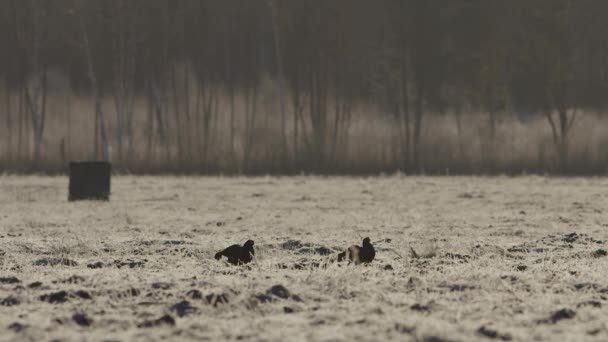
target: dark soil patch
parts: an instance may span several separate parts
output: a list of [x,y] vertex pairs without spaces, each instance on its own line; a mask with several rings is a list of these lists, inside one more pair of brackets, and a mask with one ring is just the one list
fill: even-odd
[[57,304],[64,303],[68,301],[68,294],[67,292],[62,290],[62,291],[55,292],[47,294],[45,294],[39,297],[40,300],[43,301],[53,304]]
[[311,243],[303,243],[298,240],[289,240],[285,242],[278,245],[281,249],[293,251],[299,254],[310,254],[329,255],[335,252],[328,247],[317,244]]
[[205,303],[209,305],[213,305],[215,308],[219,305],[229,303],[229,296],[225,293],[210,293],[204,296],[202,292],[196,289],[192,289],[186,293],[186,297],[195,300],[199,300],[204,299]]
[[[283,269],[306,270],[319,268],[322,266],[319,262],[307,260],[302,260],[297,262],[292,265],[288,265],[284,264],[280,266]],[[326,265],[322,265],[325,267],[326,267]]]
[[593,300],[589,300],[589,301],[582,302],[578,304],[577,303],[577,308],[579,308],[589,306],[595,308],[600,308],[602,307],[602,303],[598,301]]
[[514,284],[518,282],[519,280],[519,278],[515,276],[511,275],[504,275],[500,277],[500,279],[508,281],[512,284]]
[[603,292],[601,291],[605,289],[599,284],[595,283],[584,282],[586,283],[578,283],[573,285],[574,289],[577,291],[598,291]]
[[254,296],[254,299],[261,303],[264,303],[276,301],[277,300],[273,297],[266,294],[258,294]]
[[171,306],[169,310],[175,313],[178,317],[182,317],[199,312],[197,308],[192,306],[189,301],[184,300]]
[[483,194],[478,194],[466,192],[458,195],[457,198],[468,199],[479,198],[483,198]]
[[581,245],[585,246],[592,245],[601,245],[605,242],[596,239],[586,234],[580,234],[573,232],[574,233],[560,234],[551,234],[533,242],[525,242],[507,249],[507,251],[515,253],[528,253],[532,252],[541,253],[549,252],[555,250],[568,250],[574,248],[574,245]]
[[170,326],[175,326],[175,321],[173,317],[169,315],[166,314],[159,318],[154,320],[145,320],[144,322],[137,324],[138,329],[139,328],[149,328],[161,326],[165,325]]
[[493,329],[488,328],[484,326],[482,326],[477,330],[477,334],[484,336],[491,339],[496,339],[504,341],[510,341],[513,339],[512,338],[511,334],[502,334]]
[[84,313],[74,313],[72,316],[72,320],[77,324],[80,326],[86,327],[90,326],[93,322],[93,320]]
[[556,322],[566,319],[571,319],[575,317],[576,316],[576,312],[571,309],[565,308],[554,312],[551,316],[551,321]]
[[73,267],[78,265],[78,263],[72,260],[64,258],[45,258],[47,257],[36,260],[33,263],[34,266],[54,266],[61,265],[66,266]]
[[19,279],[13,276],[9,276],[11,277],[0,277],[0,284],[16,284],[21,282]]
[[19,305],[20,303],[19,299],[11,295],[12,296],[9,296],[0,300],[0,306],[7,306],[7,307]]
[[579,239],[579,235],[576,233],[568,233],[570,234],[566,234],[562,237],[562,241],[569,242],[567,243],[572,243],[578,240]]
[[44,284],[43,283],[39,281],[35,281],[37,282],[30,283],[27,287],[31,289],[35,289],[40,287]]
[[318,246],[316,247],[306,248],[302,248],[297,251],[297,253],[302,254],[310,254],[329,255],[333,253],[334,252],[330,249],[326,247],[322,246]]
[[78,284],[83,283],[86,279],[83,277],[78,275],[74,275],[70,277],[61,281],[62,283],[67,284]]
[[140,268],[145,266],[145,260],[143,261],[125,260],[127,261],[118,260],[114,260],[113,265],[119,269],[124,268],[122,267],[127,267],[131,269],[136,268]]
[[291,294],[288,289],[283,286],[279,284],[272,287],[268,289],[265,293],[256,295],[254,297],[256,300],[262,303],[273,302],[279,299],[290,299],[299,302],[303,300],[297,295]]
[[18,333],[26,329],[27,327],[27,326],[21,323],[17,322],[14,322],[7,326],[8,329],[16,333]]
[[408,280],[407,285],[407,289],[411,291],[422,287],[423,285],[423,283],[421,279],[416,277],[410,277]]
[[88,292],[84,290],[78,290],[73,294],[77,297],[78,297],[82,299],[86,299],[88,300],[92,299],[92,297],[89,292]]
[[445,338],[437,336],[426,336],[422,338],[422,342],[454,342],[454,340],[452,340]]
[[107,292],[109,296],[118,299],[133,297],[138,297],[141,293],[140,289],[134,288],[128,288],[130,289],[122,290],[108,290]]
[[478,286],[474,285],[466,284],[453,284],[443,283],[438,285],[439,288],[446,288],[450,290],[450,292],[461,292],[465,291],[478,289]]
[[403,334],[414,334],[416,331],[416,327],[412,326],[409,326],[398,323],[396,323],[395,326],[395,330],[400,333]]
[[420,312],[429,312],[430,310],[430,306],[417,303],[410,306],[410,310]]
[[161,243],[164,245],[174,245],[172,246],[178,245],[182,245],[187,244],[187,242],[183,240],[166,240]]
[[94,269],[98,269],[103,268],[104,265],[103,264],[101,261],[96,261],[98,262],[95,262],[87,264],[87,268]]
[[576,313],[574,310],[567,308],[563,308],[551,314],[551,316],[547,319],[542,319],[537,322],[540,324],[554,324],[560,321],[565,320],[573,319],[576,315]]
[[465,254],[453,253],[449,252],[445,254],[445,257],[449,259],[458,260],[464,263],[467,263],[471,258],[471,256]]
[[219,306],[217,305],[225,304],[229,303],[229,299],[227,295],[224,293],[214,294],[216,293],[212,293],[205,296],[205,300],[207,304],[212,305],[215,307]]
[[270,295],[273,295],[277,297],[282,299],[286,299],[290,297],[290,292],[282,285],[276,285],[268,289],[266,293]]
[[197,290],[198,289],[194,289],[192,290],[191,290],[186,293],[186,297],[190,298],[191,299],[202,299],[203,296],[201,291]]
[[169,283],[161,282],[157,282],[155,283],[154,283],[150,286],[154,289],[167,290],[173,287],[173,284]]

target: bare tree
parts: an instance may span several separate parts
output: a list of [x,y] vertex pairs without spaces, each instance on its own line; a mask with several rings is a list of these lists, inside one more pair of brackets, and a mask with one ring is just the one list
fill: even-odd
[[134,134],[133,129],[134,102],[135,96],[135,60],[136,38],[135,26],[137,18],[135,14],[136,8],[133,8],[133,1],[120,0],[115,2],[116,4],[115,10],[116,16],[114,47],[114,75],[113,96],[115,105],[116,117],[116,133],[118,144],[118,156],[119,160],[123,161],[123,137],[126,136],[128,160],[133,159],[133,149],[134,145],[133,138]]
[[204,79],[204,77],[200,77],[198,85],[198,105],[197,111],[199,138],[199,155],[203,165],[208,165],[209,161],[209,155],[212,139],[213,126],[216,120],[218,110],[219,100],[218,88],[214,85]]
[[[81,41],[86,60],[88,78],[91,85],[94,99],[95,123],[94,146],[94,157],[98,159],[98,152],[101,152],[101,158],[104,160],[109,160],[109,152],[107,135],[105,125],[105,119],[102,104],[102,95],[93,61],[93,55],[89,38],[89,32],[85,22],[82,8],[79,14],[81,37]],[[101,146],[99,146],[99,140],[101,140]]]
[[43,55],[43,44],[45,40],[45,34],[48,29],[45,24],[49,3],[32,0],[30,3],[31,17],[30,28],[22,27],[19,33],[26,47],[29,48],[28,53],[29,59],[28,61],[30,74],[25,87],[25,94],[30,115],[33,132],[34,144],[34,162],[38,163],[40,159],[41,155],[42,142],[45,124],[46,114],[47,88],[47,64]]
[[5,85],[4,89],[5,99],[6,130],[7,148],[7,157],[10,161],[13,157],[12,132],[13,131],[12,114],[11,115],[12,110],[12,106],[11,99],[12,95],[9,90],[8,86]]
[[256,120],[258,112],[258,95],[259,91],[258,82],[253,82],[250,86],[245,89],[245,109],[244,113],[245,117],[244,119],[245,123],[244,132],[244,144],[242,166],[241,171],[247,172],[249,168],[252,154],[255,146],[255,136]]
[[279,11],[279,6],[280,2],[276,0],[268,0],[268,4],[270,8],[272,17],[272,21],[274,48],[277,70],[277,94],[279,107],[279,111],[281,115],[281,130],[280,134],[281,140],[281,153],[283,157],[287,156],[286,122],[286,116],[283,93],[284,74],[283,69],[283,62],[281,50],[281,40],[279,22],[280,24]]

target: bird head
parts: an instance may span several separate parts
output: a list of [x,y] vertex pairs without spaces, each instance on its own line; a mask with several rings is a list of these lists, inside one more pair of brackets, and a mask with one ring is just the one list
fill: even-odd
[[370,243],[370,239],[371,238],[367,237],[363,239],[363,245],[368,245],[372,243]]
[[252,250],[254,245],[254,241],[253,240],[250,240],[246,241],[244,245],[243,245],[246,249],[251,250]]

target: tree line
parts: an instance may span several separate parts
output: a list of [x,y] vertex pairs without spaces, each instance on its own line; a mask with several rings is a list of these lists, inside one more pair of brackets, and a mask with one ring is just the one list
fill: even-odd
[[[608,27],[605,23],[608,2],[600,0],[376,0],[105,0],[3,0],[0,5],[0,84],[0,115],[5,127],[5,167],[16,160],[41,169],[58,144],[61,158],[74,158],[66,150],[75,148],[70,140],[72,123],[82,119],[91,123],[82,157],[109,160],[126,169],[137,169],[135,162],[145,160],[203,172],[249,173],[258,172],[348,172],[359,162],[349,147],[357,141],[352,126],[356,120],[388,122],[390,139],[382,149],[384,161],[369,169],[379,171],[425,172],[432,157],[423,145],[435,133],[429,117],[450,115],[460,133],[467,112],[481,113],[474,120],[483,122],[483,145],[488,160],[496,156],[499,125],[507,117],[541,117],[549,129],[552,146],[550,163],[532,166],[533,171],[567,171],[572,169],[571,133],[585,113],[602,113],[608,104]],[[76,108],[71,101],[86,98],[89,109]],[[51,123],[70,130],[67,134],[48,130]],[[462,170],[484,171],[474,166]]]

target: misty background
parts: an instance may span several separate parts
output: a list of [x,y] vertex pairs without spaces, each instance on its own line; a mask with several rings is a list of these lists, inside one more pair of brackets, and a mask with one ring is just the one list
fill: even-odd
[[602,0],[279,0],[0,0],[0,172],[65,172],[68,160],[111,160],[115,171],[137,173],[282,174],[364,174],[397,172],[438,174],[551,173],[574,174],[604,174],[608,165],[608,47],[607,2]]

